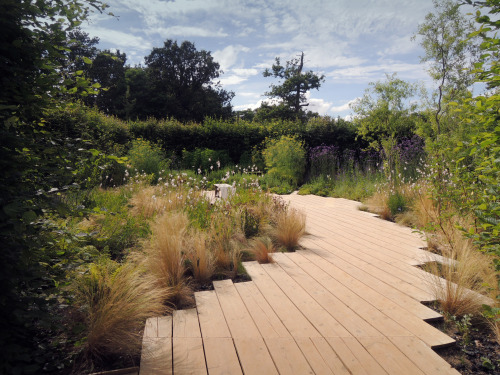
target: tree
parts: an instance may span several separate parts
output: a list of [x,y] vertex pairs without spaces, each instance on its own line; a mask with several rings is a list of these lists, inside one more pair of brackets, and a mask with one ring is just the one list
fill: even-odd
[[120,53],[120,51],[112,52],[108,50],[97,53],[92,63],[86,69],[86,74],[93,84],[98,83],[102,89],[97,94],[91,95],[84,100],[87,105],[94,105],[106,114],[113,115],[123,118],[125,117],[126,96],[127,86],[125,76],[125,65],[126,57],[125,53]]
[[88,89],[90,84],[78,74],[66,75],[64,69],[67,64],[65,53],[68,43],[68,33],[76,28],[87,16],[92,8],[102,12],[106,7],[100,0],[49,0],[41,1],[19,0],[1,0],[0,5],[0,22],[2,29],[0,40],[0,163],[1,176],[0,183],[0,240],[2,247],[0,254],[0,287],[2,294],[0,301],[0,345],[3,349],[0,355],[0,373],[41,373],[44,360],[40,343],[35,338],[40,336],[40,327],[51,314],[47,312],[50,290],[55,286],[49,270],[53,264],[47,250],[51,246],[43,240],[43,226],[47,227],[47,220],[41,220],[44,215],[56,215],[60,207],[50,189],[59,190],[77,181],[80,151],[53,132],[45,128],[43,117],[44,111],[55,106],[75,88]]
[[474,80],[473,68],[477,58],[477,48],[473,40],[466,38],[474,29],[471,21],[467,20],[460,10],[460,4],[453,0],[433,0],[435,10],[427,15],[424,23],[420,24],[414,38],[418,35],[422,38],[420,43],[426,54],[421,58],[421,62],[429,63],[429,74],[438,84],[436,103],[436,109],[434,115],[438,136],[441,132],[441,118],[443,114],[444,101],[452,101],[464,95],[472,84]]
[[366,89],[364,96],[350,106],[356,114],[354,121],[356,123],[358,135],[364,140],[369,142],[370,146],[376,149],[380,149],[382,145],[382,141],[389,138],[397,140],[411,136],[416,128],[418,105],[413,99],[419,94],[419,88],[418,84],[412,84],[398,78],[395,73],[392,75],[386,75],[386,82],[379,81],[370,83],[370,88]]
[[277,56],[271,70],[267,69],[263,72],[264,77],[273,77],[283,80],[281,84],[270,86],[271,90],[265,93],[266,96],[280,100],[283,106],[293,113],[296,117],[303,112],[303,108],[308,106],[306,97],[306,93],[313,89],[318,89],[324,81],[324,75],[318,75],[311,71],[303,73],[304,61],[304,53],[302,52],[299,57],[286,62],[285,66],[281,66],[280,58]]
[[213,82],[221,74],[220,65],[213,58],[210,53],[204,50],[197,51],[193,43],[185,41],[178,45],[176,41],[166,40],[162,48],[153,48],[152,52],[145,58],[147,77],[150,85],[149,110],[148,116],[153,116],[159,118],[171,116],[183,121],[202,121],[205,116],[212,116],[227,117],[231,115],[231,109],[230,102],[235,94],[223,90],[218,83]]

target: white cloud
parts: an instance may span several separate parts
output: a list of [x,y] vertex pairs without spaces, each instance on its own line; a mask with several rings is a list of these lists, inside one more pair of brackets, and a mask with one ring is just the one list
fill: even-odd
[[195,37],[226,37],[229,35],[221,30],[223,29],[215,30],[211,30],[199,27],[183,26],[178,25],[166,28],[161,27],[151,28],[146,30],[147,34],[160,34],[164,38],[178,37],[179,36],[184,38]]
[[344,112],[350,110],[350,105],[358,100],[360,98],[355,98],[341,105],[337,106],[332,106],[330,109],[330,111],[336,113],[340,112]]
[[224,86],[238,85],[239,84],[247,80],[249,78],[235,75],[229,75],[231,76],[224,77],[219,79],[219,82]]
[[144,51],[150,50],[152,47],[151,43],[141,37],[134,34],[130,34],[122,31],[98,27],[85,27],[84,30],[89,33],[90,36],[98,36],[101,42],[105,42],[110,44],[114,46],[113,48],[119,49],[123,51],[130,47],[136,49]]
[[334,82],[341,83],[366,83],[384,79],[386,73],[389,74],[396,72],[400,78],[413,80],[424,79],[427,77],[423,66],[417,63],[414,64],[399,62],[386,61],[377,65],[356,66],[347,68],[336,69],[326,74],[326,76],[332,78]]
[[221,66],[222,70],[226,71],[238,62],[239,53],[251,51],[249,48],[241,45],[230,45],[221,50],[218,50],[212,53],[214,58]]

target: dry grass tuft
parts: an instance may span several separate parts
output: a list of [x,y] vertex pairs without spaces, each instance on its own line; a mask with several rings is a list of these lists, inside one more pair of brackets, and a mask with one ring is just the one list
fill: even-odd
[[388,203],[389,195],[387,191],[383,190],[379,190],[372,196],[365,201],[365,205],[368,207],[369,211],[379,215],[382,219],[387,220],[392,220],[392,215]]
[[86,360],[92,362],[106,356],[115,354],[126,355],[136,355],[140,352],[141,344],[141,331],[147,318],[164,314],[167,309],[164,303],[165,297],[169,295],[169,290],[159,288],[153,277],[146,274],[139,264],[131,262],[127,262],[122,265],[110,260],[105,260],[95,264],[91,264],[87,273],[75,280],[73,287],[76,305],[83,314],[86,329],[85,354]]
[[422,184],[416,194],[413,205],[413,210],[416,216],[416,225],[421,228],[424,228],[430,224],[434,223],[438,220],[439,216],[439,212],[435,205],[435,203],[431,196],[427,187],[422,182]]
[[401,225],[410,227],[414,227],[419,219],[417,217],[414,212],[415,211],[409,210],[395,216],[395,222]]
[[284,247],[289,251],[294,251],[299,245],[299,241],[306,233],[306,215],[295,209],[289,208],[288,210],[279,212],[276,216],[276,226],[272,234],[277,244]]
[[275,252],[276,250],[272,241],[269,237],[263,237],[261,238],[257,238],[251,241],[249,250],[254,256],[256,260],[260,263],[274,263],[271,253]]
[[[434,262],[427,264],[427,270],[431,273],[430,282],[436,299],[440,304],[443,311],[455,316],[462,316],[466,314],[479,314],[482,309],[482,305],[491,301],[486,296],[496,284],[496,275],[490,258],[484,254],[475,249],[470,239],[465,238],[459,230],[454,229],[450,244],[442,249],[442,255],[450,261],[441,264]],[[451,232],[453,229],[448,228]]]
[[190,248],[186,255],[189,261],[190,267],[196,280],[202,283],[210,281],[215,269],[215,262],[214,257],[207,245],[207,239],[206,235],[200,232],[190,235]]
[[181,306],[192,302],[192,292],[184,275],[186,271],[184,254],[188,247],[187,241],[187,230],[189,222],[187,216],[183,213],[167,213],[156,218],[155,222],[151,226],[152,234],[150,242],[145,247],[145,263],[147,268],[156,279],[159,286],[171,289],[173,295],[171,301],[178,306]]

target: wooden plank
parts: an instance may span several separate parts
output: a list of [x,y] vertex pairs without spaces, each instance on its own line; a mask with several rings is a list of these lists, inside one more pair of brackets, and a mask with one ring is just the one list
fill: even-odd
[[242,282],[234,284],[254,321],[258,328],[260,333],[264,338],[279,337],[292,337],[288,331],[259,290],[253,282]]
[[144,337],[158,337],[158,318],[156,317],[151,317],[146,320],[145,325],[143,336]]
[[306,359],[294,340],[291,338],[268,338],[264,340],[276,366],[280,374],[295,374],[299,375],[308,374],[314,374]]
[[[373,289],[353,278],[348,274],[334,265],[323,260],[317,260],[324,265],[323,269],[332,277],[340,283],[396,322],[421,339],[431,347],[447,346],[455,342],[452,338],[430,325],[420,319]],[[301,261],[307,264],[302,255],[308,252],[304,252],[301,254],[290,254],[290,258],[294,259],[300,263]],[[383,333],[390,335],[387,331]]]
[[[429,308],[413,298],[404,293],[398,289],[350,264],[342,259],[332,254],[328,261],[333,264],[347,275],[349,275],[347,279],[354,278],[388,298],[395,303],[406,309],[409,312],[423,320],[428,320],[441,319],[442,315]],[[295,253],[306,257],[308,250],[302,251],[302,250]],[[290,259],[295,260],[295,254],[290,254]]]
[[389,337],[390,341],[426,374],[459,374],[456,370],[451,368],[451,365],[442,358],[422,341],[415,337]]
[[[202,338],[186,337],[175,337],[172,339],[173,347],[173,364],[175,375],[185,375],[183,374],[198,375],[207,374]],[[175,316],[174,318],[174,328],[175,326]]]
[[172,343],[170,338],[146,337],[143,340],[141,356],[140,375],[172,375]]
[[233,338],[256,338],[261,337],[259,331],[245,305],[231,280],[223,280],[221,281],[214,281],[213,283],[221,308],[230,331]]
[[388,316],[377,309],[337,280],[333,278],[323,270],[311,262],[300,262],[301,268],[328,290],[334,291],[336,297],[376,329],[386,335],[388,334],[396,336],[409,336],[410,332],[393,320]]
[[282,322],[293,337],[322,337],[316,329],[305,317],[302,313],[292,302],[266,272],[258,262],[244,262],[244,266],[253,281],[267,301],[276,313]]
[[411,297],[421,302],[427,302],[435,300],[434,295],[424,280],[412,278],[412,275],[405,271],[403,271],[394,266],[380,261],[366,254],[359,254],[340,248],[317,239],[304,241],[304,246],[315,254],[326,260],[330,261],[331,257],[330,254],[344,260],[363,271],[396,288]]
[[291,277],[277,264],[263,264],[262,267],[288,297],[314,326],[321,335],[325,337],[331,337],[352,336],[349,332],[331,315],[316,301]]
[[158,337],[172,337],[172,316],[161,316],[163,317],[158,317]]
[[373,357],[366,350],[358,341],[356,338],[341,338],[353,354],[359,361],[362,365],[365,370],[371,375],[386,375],[387,373]]
[[209,375],[235,375],[242,374],[242,372],[234,344],[231,338],[209,337],[203,339],[207,367]]
[[269,352],[262,338],[235,338],[234,342],[242,368],[245,375],[270,375],[279,374],[276,368]]
[[231,337],[230,332],[220,305],[215,291],[205,291],[201,292],[196,292],[195,297],[202,337],[205,338],[212,338],[221,337],[226,338]]
[[424,374],[415,364],[394,345],[390,342],[388,338],[380,338],[367,337],[363,338],[358,338],[359,341],[377,362],[390,374],[420,375]]
[[[382,336],[382,333],[380,332],[358,315],[355,311],[351,309],[335,296],[333,289],[331,292],[319,283],[303,270],[299,266],[297,263],[292,261],[292,254],[274,254],[275,259],[281,266],[285,266],[284,270],[292,276],[297,283],[303,286],[306,291],[327,311],[354,336]],[[304,257],[302,261],[307,261]]]
[[352,353],[350,349],[345,343],[342,338],[325,338],[331,347],[347,368],[351,374],[356,375],[371,375],[372,373],[369,369],[365,368],[358,358]]
[[311,338],[312,341],[325,362],[326,362],[333,374],[347,375],[350,374],[349,370],[345,366],[342,361],[337,355],[328,343],[325,338]]
[[186,338],[200,338],[201,336],[198,318],[196,309],[188,309],[186,310],[175,310],[173,314],[173,337]]
[[304,355],[315,374],[320,375],[327,375],[334,374],[330,368],[326,363],[314,345],[310,338],[294,338],[297,344]]

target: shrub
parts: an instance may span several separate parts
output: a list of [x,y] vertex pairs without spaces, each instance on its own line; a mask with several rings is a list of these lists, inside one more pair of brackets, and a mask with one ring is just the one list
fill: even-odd
[[306,153],[302,142],[291,136],[283,136],[276,140],[271,140],[267,145],[263,152],[268,175],[277,182],[282,182],[288,184],[295,189],[302,180],[305,169]]
[[223,150],[214,150],[206,148],[198,148],[192,151],[183,150],[182,155],[182,160],[181,164],[183,168],[196,170],[199,169],[204,172],[208,172],[221,169],[232,164],[233,163],[227,151]]
[[387,203],[388,206],[392,216],[393,217],[406,211],[408,207],[408,204],[404,195],[397,191],[389,195]]
[[128,156],[132,168],[136,170],[139,173],[145,173],[148,175],[152,175],[152,182],[157,182],[161,172],[169,168],[169,163],[165,158],[161,148],[143,139],[137,139],[132,141],[132,145],[129,151]]

